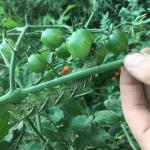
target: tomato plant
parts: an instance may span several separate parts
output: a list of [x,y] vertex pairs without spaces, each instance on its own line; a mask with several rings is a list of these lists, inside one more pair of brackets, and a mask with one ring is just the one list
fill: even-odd
[[64,40],[64,36],[63,32],[59,29],[47,29],[45,30],[44,30],[41,36],[41,40],[43,44],[47,47],[51,49],[54,49],[60,46]]
[[124,32],[117,29],[113,31],[112,32],[112,33],[106,41],[105,44],[108,50],[112,51],[113,53],[118,54],[126,50],[128,46],[128,38],[127,33]]
[[139,150],[138,146],[125,122],[121,108],[120,98],[119,81],[121,72],[119,68],[123,65],[123,60],[128,51],[133,52],[148,46],[149,33],[148,4],[148,0],[143,1],[137,0],[119,0],[115,1],[111,0],[107,1],[101,0],[80,0],[76,1],[62,0],[40,1],[42,0],[26,1],[0,1],[0,15],[1,19],[0,24],[0,34],[2,42],[0,46],[0,107],[0,137],[0,149],[9,150],[13,149],[20,150],[87,150],[91,149],[114,150],[130,149]]
[[89,31],[85,29],[79,29],[74,32],[72,34],[68,39],[67,42],[67,46],[68,50],[71,54],[72,56],[80,58],[84,58],[88,56],[90,52],[93,41],[93,37],[90,31]]
[[34,73],[39,73],[43,72],[46,68],[47,67],[47,63],[45,59],[46,58],[41,57],[43,56],[39,54],[32,54],[28,59],[28,65],[31,71],[36,72]]

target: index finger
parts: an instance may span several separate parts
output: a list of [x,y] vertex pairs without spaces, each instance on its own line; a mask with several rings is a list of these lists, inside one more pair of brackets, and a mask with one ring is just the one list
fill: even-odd
[[147,102],[145,97],[143,84],[141,83],[130,75],[124,68],[122,68],[121,75],[120,83],[121,99],[122,107],[124,114],[126,120],[132,132],[136,139],[142,147],[148,146],[150,150],[150,144],[149,142],[145,142],[150,138],[150,112],[147,106]]

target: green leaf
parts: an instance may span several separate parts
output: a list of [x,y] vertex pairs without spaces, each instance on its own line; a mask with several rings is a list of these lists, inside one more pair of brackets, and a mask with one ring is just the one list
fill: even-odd
[[105,148],[107,147],[106,142],[112,138],[103,128],[99,127],[95,127],[95,129],[94,127],[90,133],[85,133],[85,131],[82,135],[81,133],[77,139],[76,138],[75,145],[77,146],[76,149],[81,150],[86,149],[88,147],[101,148],[105,147]]
[[100,111],[95,112],[94,116],[95,114],[94,122],[97,122],[99,124],[105,124],[110,125],[116,123],[118,120],[119,122],[120,117],[121,116],[117,114],[117,113],[110,110],[104,110]]
[[101,127],[97,127],[97,129],[96,127],[92,133],[91,131],[91,144],[96,147],[102,146],[100,147],[106,147],[106,140],[111,140],[112,137],[102,128]]
[[80,103],[72,99],[67,101],[66,101],[63,106],[64,107],[64,111],[68,113],[70,115],[77,115],[81,112],[82,108],[80,104],[78,104]]
[[75,150],[75,149],[72,145],[71,147],[70,145],[69,150]]
[[10,18],[9,18],[3,22],[2,25],[2,26],[10,28],[8,27],[14,27],[18,26],[17,22],[13,20]]
[[32,141],[32,143],[27,143],[29,144],[24,143],[20,143],[18,149],[21,150],[42,150],[43,148],[41,144],[40,143],[36,143]]
[[42,125],[42,134],[48,139],[52,142],[60,141],[60,137],[59,133],[56,128],[57,127],[55,127],[51,124],[47,122],[48,123],[44,122],[46,123],[42,122],[41,127]]
[[31,145],[30,144],[29,150],[41,150],[42,149],[42,145],[39,143],[35,143]]
[[64,114],[62,110],[57,106],[52,108],[52,112],[49,116],[50,120],[54,122],[54,123],[58,123],[60,121],[64,118]]
[[9,130],[8,123],[9,115],[7,109],[4,107],[0,107],[0,139],[5,138],[3,137],[7,135]]
[[53,150],[66,150],[66,148],[65,144],[60,142],[57,142],[55,143],[53,148],[55,149]]
[[72,129],[68,129],[64,134],[64,139],[67,141],[72,141],[74,139],[75,135],[74,131]]
[[105,99],[104,104],[106,108],[114,111],[119,112],[121,111],[121,104],[119,100],[119,99],[110,98],[106,100]]
[[70,125],[70,129],[71,127],[73,131],[77,133],[79,133],[85,131],[90,131],[91,127],[91,125],[93,118],[94,117],[90,116],[89,117],[85,115],[79,115],[75,117],[74,117],[71,122]]

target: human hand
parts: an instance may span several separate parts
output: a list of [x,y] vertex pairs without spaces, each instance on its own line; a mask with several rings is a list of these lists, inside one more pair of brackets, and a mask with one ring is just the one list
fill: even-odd
[[150,136],[150,109],[149,105],[150,101],[150,55],[142,52],[150,52],[150,48],[145,48],[139,53],[128,54],[125,58],[124,61],[124,66],[126,67],[122,67],[121,74],[120,82],[121,100],[123,112],[130,129],[140,146],[142,150],[150,150],[150,140],[149,142]]

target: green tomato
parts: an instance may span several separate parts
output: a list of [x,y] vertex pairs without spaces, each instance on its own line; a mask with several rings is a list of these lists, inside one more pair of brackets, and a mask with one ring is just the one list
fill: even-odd
[[43,72],[46,68],[47,67],[47,63],[45,59],[43,58],[41,54],[32,54],[28,59],[28,63],[29,67],[32,72],[39,73]]
[[84,58],[88,56],[90,52],[93,41],[93,37],[90,31],[89,31],[85,29],[79,29],[74,32],[72,34],[68,39],[67,42],[67,48],[69,52],[70,52],[72,56],[79,58]]
[[12,49],[10,49],[15,47],[15,43],[10,39],[7,39],[7,43],[6,40],[3,40],[3,41],[0,46],[0,53],[7,67],[9,67],[11,59],[12,51]]
[[106,53],[106,48],[104,44],[99,44],[101,45],[97,45],[96,50],[96,56],[97,64],[101,64],[104,60]]
[[66,43],[63,43],[61,46],[56,49],[56,54],[58,58],[63,58],[61,59],[69,57],[70,55],[69,51],[67,49]]
[[44,45],[45,46],[49,48],[54,49],[60,46],[64,40],[63,36],[63,32],[59,29],[47,29],[44,31],[43,32],[41,36],[41,40]]
[[44,60],[45,59],[47,63],[51,63],[52,61],[53,52],[47,51],[49,50],[43,50],[45,51],[40,51],[41,54],[41,58],[42,56]]
[[121,30],[116,29],[116,31],[115,29],[109,37],[108,40],[105,41],[106,48],[116,54],[118,54],[122,52],[127,49],[128,45],[128,38],[127,33],[123,32],[119,31]]
[[48,71],[47,70],[44,74],[44,80],[46,81],[54,79],[56,75],[54,71],[52,70]]

